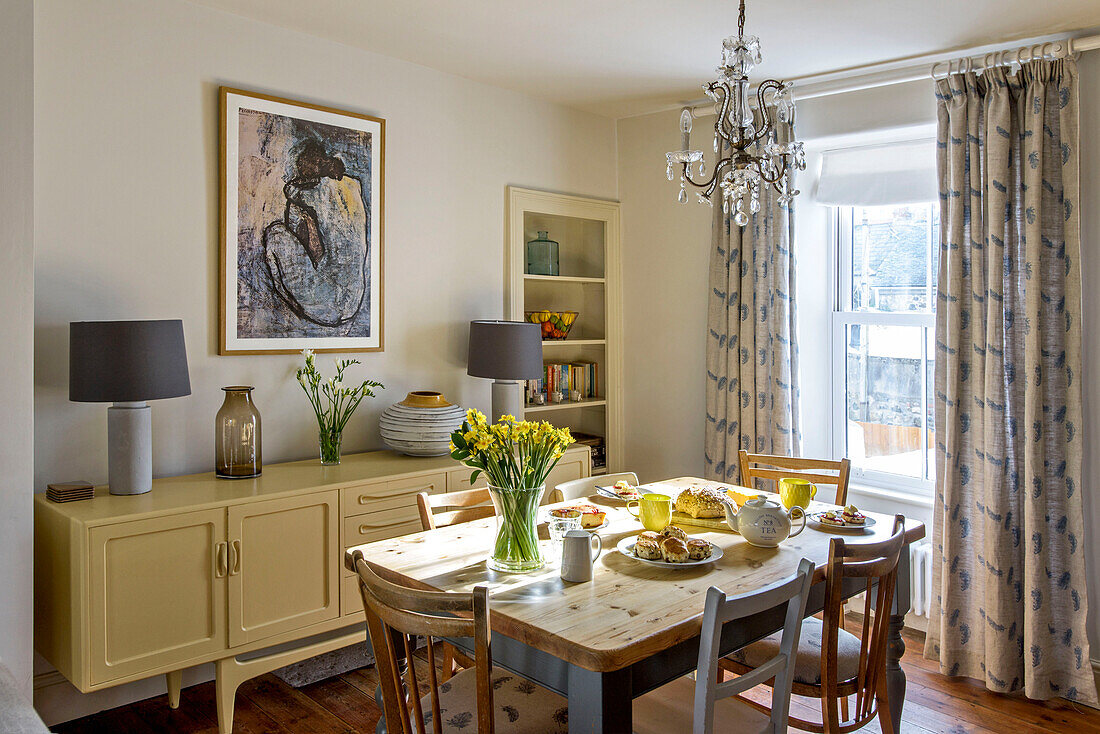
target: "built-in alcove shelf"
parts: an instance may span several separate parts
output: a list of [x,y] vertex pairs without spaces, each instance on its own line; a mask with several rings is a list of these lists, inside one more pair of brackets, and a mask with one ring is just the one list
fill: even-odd
[[[532,419],[547,420],[560,427],[604,437],[608,471],[622,470],[622,308],[619,204],[615,202],[508,187],[509,211],[506,249],[507,287],[505,310],[508,319],[525,320],[525,311],[576,311],[580,314],[566,340],[543,340],[544,363],[595,362],[598,366],[596,393],[602,397],[556,403],[526,404],[524,412]],[[525,274],[527,242],[536,238],[541,230],[559,244],[559,276]]]

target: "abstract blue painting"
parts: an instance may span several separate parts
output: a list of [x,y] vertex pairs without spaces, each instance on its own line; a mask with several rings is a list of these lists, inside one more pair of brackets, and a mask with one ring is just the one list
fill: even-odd
[[382,240],[384,120],[376,118],[223,88],[222,101],[224,146],[223,175],[223,354],[247,352],[289,353],[306,348],[333,351],[380,351],[382,347]]

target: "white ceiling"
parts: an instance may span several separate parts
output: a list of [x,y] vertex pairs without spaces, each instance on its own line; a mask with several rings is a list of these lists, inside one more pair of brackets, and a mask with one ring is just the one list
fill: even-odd
[[[714,74],[722,38],[736,32],[736,0],[191,0],[199,3],[611,117],[632,115],[700,96],[700,84]],[[1100,26],[1100,0],[748,0],[746,33],[760,36],[765,60],[759,72],[779,78],[794,78],[877,62]]]

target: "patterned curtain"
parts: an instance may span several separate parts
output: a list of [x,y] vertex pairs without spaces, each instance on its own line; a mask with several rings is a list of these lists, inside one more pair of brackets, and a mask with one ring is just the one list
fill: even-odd
[[738,227],[718,204],[714,208],[708,315],[705,449],[705,475],[710,480],[738,483],[739,479],[738,450],[791,456],[801,454],[796,333],[795,281],[793,252],[793,213],[790,205],[780,205],[776,192],[761,187],[761,207],[745,228]]
[[1013,76],[1000,67],[980,74],[956,74],[938,83],[938,161],[942,217],[936,329],[935,426],[937,441],[937,487],[933,531],[936,602],[925,649],[945,674],[981,679],[994,692],[1022,691],[1035,700],[1060,696],[1092,703],[1097,701],[1086,633],[1086,586],[1081,497],[1081,308],[1078,161],[1078,87],[1074,60],[1031,61]]

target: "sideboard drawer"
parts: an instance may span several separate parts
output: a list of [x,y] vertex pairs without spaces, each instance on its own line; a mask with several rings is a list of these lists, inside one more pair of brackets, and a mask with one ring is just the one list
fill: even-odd
[[487,479],[485,473],[481,472],[473,484],[470,483],[470,477],[475,469],[463,467],[461,468],[452,470],[447,473],[447,491],[451,492],[483,487],[487,486]]
[[422,491],[432,494],[446,492],[447,476],[444,472],[410,477],[401,479],[347,487],[342,490],[342,513],[345,518],[357,515],[406,506],[412,507],[415,515],[415,495]]
[[[343,547],[348,548],[371,542],[422,531],[422,525],[417,508],[414,504],[406,507],[345,518],[343,522]],[[345,573],[352,573],[345,569]]]

